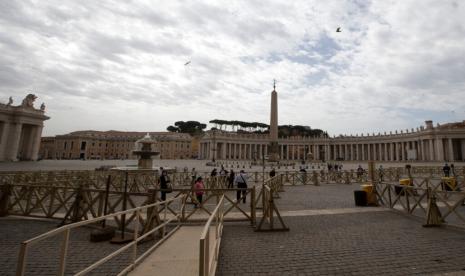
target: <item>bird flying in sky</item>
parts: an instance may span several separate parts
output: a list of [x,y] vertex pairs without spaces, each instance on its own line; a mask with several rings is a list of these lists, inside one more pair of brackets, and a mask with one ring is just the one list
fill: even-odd
[[336,32],[341,32],[341,27],[338,27],[336,30]]
[[184,65],[186,66],[190,64],[192,62],[190,61],[186,62]]

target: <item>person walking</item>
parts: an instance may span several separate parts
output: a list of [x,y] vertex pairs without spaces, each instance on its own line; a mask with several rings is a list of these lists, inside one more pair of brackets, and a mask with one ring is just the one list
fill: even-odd
[[225,169],[223,165],[221,165],[221,169],[219,175],[222,176],[226,176],[227,175],[227,171]]
[[449,177],[450,175],[450,168],[448,164],[446,162],[443,168],[444,175],[445,177]]
[[191,185],[194,185],[197,177],[197,173],[195,169],[196,168],[192,168],[191,175]]
[[245,202],[246,204],[247,184],[247,174],[243,171],[245,170],[241,170],[240,172],[235,178],[234,182],[236,183],[238,190],[236,196],[238,202],[242,199],[244,204]]
[[232,189],[234,187],[235,173],[233,170],[234,169],[231,169],[228,177],[228,189]]
[[274,168],[273,167],[269,173],[269,177],[271,178],[275,176],[276,174],[276,172]]
[[217,170],[218,169],[214,168],[211,173],[211,175],[212,177],[217,176]]
[[384,173],[384,169],[382,165],[380,165],[378,170],[379,180],[381,182],[383,181]]
[[360,164],[357,169],[357,177],[359,182],[361,178],[363,176],[364,170],[361,166]]
[[202,177],[198,177],[194,185],[194,191],[196,195],[197,201],[196,205],[195,203],[195,208],[199,208],[199,206],[201,206],[203,198],[204,190],[205,188]]
[[166,193],[170,193],[169,189],[171,186],[169,177],[166,170],[163,170],[161,175],[159,179],[161,196],[161,200],[164,201],[166,200]]

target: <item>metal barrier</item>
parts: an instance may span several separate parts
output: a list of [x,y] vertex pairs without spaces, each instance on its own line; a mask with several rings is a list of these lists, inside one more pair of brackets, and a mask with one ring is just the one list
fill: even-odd
[[[221,238],[223,229],[224,215],[224,194],[220,199],[216,207],[210,216],[206,224],[205,225],[200,238],[199,261],[199,275],[204,276],[215,275],[216,268],[218,261]],[[214,242],[214,251],[210,253],[210,237],[211,233],[210,228],[213,221],[215,221]]]
[[[27,253],[30,246],[40,241],[62,233],[63,237],[60,253],[59,269],[57,275],[64,275],[66,266],[66,258],[68,249],[70,233],[72,229],[102,221],[104,221],[109,218],[115,218],[119,216],[123,217],[128,214],[132,214],[136,218],[134,228],[134,234],[133,241],[122,247],[83,270],[75,275],[83,275],[98,267],[117,255],[131,248],[132,248],[131,260],[131,264],[118,275],[122,275],[131,269],[165,240],[177,230],[179,229],[180,217],[181,210],[178,215],[168,220],[166,210],[164,214],[164,219],[162,223],[145,232],[139,236],[139,232],[146,227],[138,224],[143,216],[142,211],[148,212],[159,206],[164,205],[176,200],[183,200],[183,198],[174,198],[163,202],[159,202],[103,216],[71,224],[66,225],[48,232],[26,241],[22,242],[19,255],[16,275],[20,276],[24,275],[27,261]],[[138,242],[152,234],[159,229],[163,229],[162,239],[152,246],[143,254],[137,258],[137,246]],[[167,233],[165,226],[176,220],[178,224],[174,229]]]

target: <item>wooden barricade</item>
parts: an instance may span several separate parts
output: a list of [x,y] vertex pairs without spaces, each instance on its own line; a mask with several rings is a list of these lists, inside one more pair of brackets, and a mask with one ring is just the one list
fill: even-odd
[[378,198],[378,202],[384,206],[402,212],[423,218],[425,221],[425,226],[438,225],[442,222],[460,227],[465,228],[465,209],[463,205],[465,201],[465,186],[461,177],[457,178],[457,185],[451,190],[445,189],[444,184],[440,178],[434,177],[429,177],[417,178],[413,177],[410,185],[400,185],[397,183],[376,183]]
[[[263,193],[262,194],[262,203],[263,209],[262,216],[259,223],[255,229],[256,232],[263,231],[289,231],[289,229],[284,222],[281,216],[279,211],[274,203],[273,189],[268,185],[264,184],[262,189]],[[274,218],[275,214],[278,219],[279,225],[274,222]],[[265,222],[269,223],[268,224],[268,228],[265,227]]]

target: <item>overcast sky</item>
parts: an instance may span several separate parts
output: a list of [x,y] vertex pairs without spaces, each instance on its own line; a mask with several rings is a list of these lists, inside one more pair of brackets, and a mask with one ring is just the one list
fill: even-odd
[[[37,94],[36,108],[45,101],[47,115],[52,118],[45,123],[44,135],[54,135],[87,129],[104,130],[161,131],[178,120],[195,120],[204,123],[216,119],[269,122],[270,93],[273,86],[273,78],[277,80],[279,124],[299,124],[327,130],[330,135],[385,131],[417,127],[429,118],[439,123],[465,120],[465,2],[444,0],[352,1],[296,1],[102,1],[0,1],[0,101],[6,102],[11,95],[17,105],[27,93]],[[340,26],[343,32],[335,32]]]

